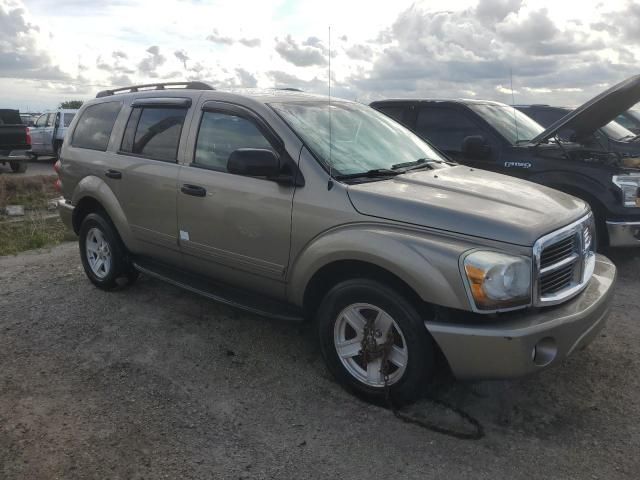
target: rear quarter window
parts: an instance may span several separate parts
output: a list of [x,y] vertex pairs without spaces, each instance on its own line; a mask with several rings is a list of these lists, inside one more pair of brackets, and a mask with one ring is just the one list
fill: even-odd
[[94,150],[106,151],[115,122],[122,106],[121,102],[108,102],[89,106],[85,109],[77,123],[72,139],[72,147],[91,149]]

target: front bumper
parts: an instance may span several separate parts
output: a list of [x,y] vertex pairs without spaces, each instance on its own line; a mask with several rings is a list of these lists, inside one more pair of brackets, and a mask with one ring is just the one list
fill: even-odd
[[543,369],[560,362],[575,350],[582,348],[593,340],[604,325],[609,313],[616,277],[616,267],[605,257],[598,255],[593,276],[585,290],[573,299],[561,305],[514,314],[514,318],[479,324],[457,324],[433,322],[424,323],[443,352],[454,375],[460,379],[502,379],[520,377]]
[[57,209],[59,213],[61,219],[63,223],[69,231],[74,231],[73,224],[73,216],[74,206],[69,202],[63,198],[57,199]]
[[640,246],[640,222],[628,222],[606,221],[607,225],[609,240],[609,246],[614,247],[627,247]]

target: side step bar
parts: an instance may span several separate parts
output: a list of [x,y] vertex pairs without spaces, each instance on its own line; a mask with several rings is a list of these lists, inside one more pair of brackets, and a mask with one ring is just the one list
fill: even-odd
[[265,297],[258,294],[231,287],[214,282],[201,276],[182,272],[171,267],[146,258],[134,258],[133,263],[134,267],[141,272],[150,276],[218,302],[259,315],[279,320],[298,322],[304,321],[302,310],[292,305]]

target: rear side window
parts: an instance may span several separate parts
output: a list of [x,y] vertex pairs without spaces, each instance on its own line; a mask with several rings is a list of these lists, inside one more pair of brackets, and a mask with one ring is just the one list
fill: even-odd
[[202,118],[198,135],[194,160],[194,164],[215,170],[226,171],[228,158],[234,150],[242,148],[256,148],[274,150],[269,142],[253,122],[245,118],[230,113],[214,112],[204,112]]
[[72,140],[72,146],[76,147],[102,151],[106,151],[114,124],[121,108],[121,102],[108,102],[89,106],[85,109],[76,125]]
[[416,130],[419,135],[428,140],[444,151],[453,152],[461,152],[462,148],[462,143],[465,137],[481,134],[480,129],[462,113],[456,110],[450,108],[436,107],[422,107],[419,112],[416,124]]
[[399,122],[404,124],[404,107],[400,106],[385,106],[376,108],[381,112],[395,120]]
[[47,114],[44,114],[39,117],[38,118],[35,125],[37,126],[35,127],[45,127],[47,118]]
[[64,125],[65,127],[69,127],[75,115],[74,113],[65,113],[64,116]]
[[146,157],[151,159],[176,162],[180,138],[187,111],[187,108],[135,107],[132,112],[127,124],[122,144],[121,151]]

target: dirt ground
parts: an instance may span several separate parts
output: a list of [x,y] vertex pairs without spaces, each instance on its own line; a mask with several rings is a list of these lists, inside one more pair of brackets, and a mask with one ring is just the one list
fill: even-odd
[[[345,392],[329,377],[307,327],[270,321],[220,305],[144,276],[130,289],[108,294],[93,288],[82,272],[75,243],[66,243],[51,250],[0,258],[0,479],[172,479],[183,478],[372,479],[405,478],[492,479],[638,479],[640,471],[640,255],[626,251],[613,255],[621,270],[616,300],[609,324],[592,345],[556,367],[529,378],[510,382],[444,383],[437,393],[476,417],[487,431],[482,441],[461,441],[400,422],[387,410],[363,403]],[[412,407],[412,413],[446,423],[455,419],[426,401]]]

